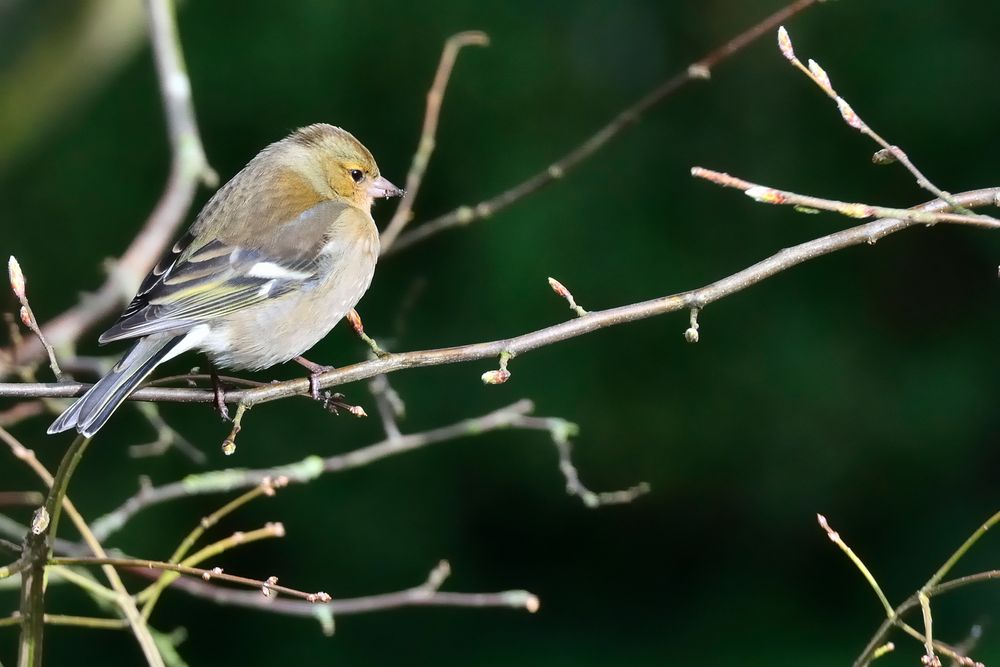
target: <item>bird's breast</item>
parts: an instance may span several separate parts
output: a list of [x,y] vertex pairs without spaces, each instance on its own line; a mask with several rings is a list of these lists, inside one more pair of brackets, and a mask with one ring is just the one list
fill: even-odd
[[373,234],[358,235],[351,239],[339,234],[333,235],[322,248],[317,277],[303,284],[301,288],[230,315],[213,326],[213,334],[203,347],[216,364],[226,368],[260,370],[292,359],[303,354],[323,338],[360,300],[371,284],[379,252],[377,231]]

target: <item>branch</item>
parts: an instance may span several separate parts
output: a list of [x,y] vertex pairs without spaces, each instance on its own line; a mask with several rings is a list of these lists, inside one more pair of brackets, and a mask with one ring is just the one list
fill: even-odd
[[[167,124],[172,156],[170,171],[164,191],[146,222],[120,259],[114,263],[105,282],[96,292],[41,327],[45,336],[57,349],[74,341],[84,332],[123,306],[132,296],[142,280],[170,242],[191,204],[199,181],[210,186],[217,182],[217,176],[208,165],[197,127],[192,102],[190,81],[186,71],[170,0],[146,0],[151,40]],[[6,354],[22,363],[41,359],[46,352],[39,341],[32,339]]]
[[[790,37],[783,26],[778,30],[778,45],[785,58],[808,77],[831,99],[835,102],[845,123],[872,139],[882,148],[872,159],[877,164],[888,164],[897,160],[913,175],[919,187],[923,188],[949,204],[950,208],[961,209],[948,193],[943,191],[931,182],[912,162],[901,148],[890,144],[867,124],[855,111],[847,101],[836,92],[829,77],[823,68],[811,58],[808,62],[808,67],[801,62],[795,54]],[[962,210],[964,214],[969,210]]]
[[759,38],[822,0],[796,0],[743,32],[697,61],[692,63],[683,71],[661,83],[632,105],[620,112],[607,124],[545,169],[489,199],[472,206],[461,206],[446,214],[428,221],[398,237],[387,252],[383,247],[383,255],[390,255],[441,232],[489,217],[561,178],[580,163],[588,159],[627,128],[638,123],[646,113],[691,81],[708,79],[714,68]]
[[540,601],[534,594],[523,590],[512,590],[493,593],[477,593],[443,592],[438,590],[451,571],[447,561],[441,561],[423,584],[397,592],[353,598],[335,599],[323,606],[297,600],[279,599],[267,599],[256,593],[224,588],[193,579],[183,578],[173,582],[170,587],[182,590],[193,596],[224,605],[252,608],[281,615],[317,618],[321,624],[325,635],[332,635],[334,630],[334,617],[338,615],[359,614],[415,606],[432,606],[486,608],[490,607],[520,609],[533,613],[539,609]]
[[[972,583],[1000,578],[1000,571],[995,570],[959,578],[942,584],[941,580],[981,537],[991,528],[1000,522],[1000,510],[989,518],[975,531],[960,546],[919,590],[894,609],[887,607],[887,618],[878,629],[855,662],[853,667],[863,667],[874,659],[877,648],[893,626],[899,626],[906,630],[905,624],[901,620],[901,615],[910,609],[919,605],[926,609],[927,605],[922,605],[922,600]],[[960,654],[957,658],[961,664],[971,665],[976,664]],[[883,606],[888,606],[883,597]]]
[[[15,457],[32,469],[50,490],[46,504],[58,497],[58,504],[67,514],[93,554],[99,558],[107,555],[65,491],[72,473],[89,439],[78,438],[64,456],[55,477],[38,461],[34,453],[1,427],[0,437],[10,448]],[[104,567],[104,574],[116,594],[115,600],[140,646],[148,664],[154,667],[162,667],[163,661],[147,625],[139,616],[139,611],[114,568]],[[28,546],[39,549],[33,555],[28,548],[22,556],[40,559],[43,570],[47,558],[51,555],[53,547],[59,544],[55,529],[57,521],[36,530],[34,524],[27,538]],[[45,602],[40,596],[36,601],[36,609],[30,614],[25,614],[25,618],[41,618]],[[58,519],[58,514],[43,508],[38,511],[43,512]],[[33,537],[43,537],[41,544],[36,544]],[[39,660],[42,654],[40,645],[37,649]]]
[[411,220],[413,205],[434,149],[439,116],[444,94],[459,52],[463,47],[472,45],[489,46],[489,37],[485,33],[473,31],[454,34],[445,43],[431,88],[427,95],[425,116],[417,150],[414,155],[407,177],[404,194],[393,216],[380,237],[381,251],[383,255],[393,244],[400,233]]
[[324,474],[343,471],[367,465],[381,459],[435,444],[463,437],[516,426],[521,418],[533,410],[532,401],[524,400],[479,417],[466,419],[451,425],[424,432],[399,436],[343,454],[325,458],[310,456],[300,462],[263,469],[233,469],[189,475],[183,481],[166,484],[158,487],[146,486],[115,510],[97,519],[93,525],[93,532],[102,541],[122,527],[139,512],[148,507],[182,497],[224,492],[261,486],[269,479],[295,484],[308,483]]
[[[317,376],[319,386],[324,389],[406,369],[435,366],[497,357],[504,353],[516,355],[599,330],[673,312],[695,308],[702,309],[707,305],[744,290],[766,279],[800,264],[852,246],[871,244],[889,235],[922,223],[898,218],[883,218],[787,248],[749,267],[704,287],[601,311],[591,311],[585,316],[511,338],[454,347],[392,354],[325,372]],[[230,403],[257,404],[310,393],[309,379],[297,379],[244,390],[227,392],[225,398]],[[90,385],[75,383],[0,383],[0,396],[19,398],[70,397],[82,395]],[[133,400],[212,403],[215,399],[214,392],[202,389],[145,387],[136,391],[129,398]],[[1000,186],[956,194],[952,198],[961,205],[972,208],[997,204],[1000,199]],[[913,208],[925,212],[942,212],[949,206],[939,199]]]
[[330,601],[330,596],[323,592],[309,593],[277,584],[277,577],[269,577],[266,581],[224,573],[220,568],[206,569],[159,561],[126,558],[68,557],[54,557],[49,560],[50,565],[60,566],[83,565],[81,566],[108,565],[121,569],[149,569],[167,571],[198,577],[206,581],[213,579],[234,583],[259,589],[264,597],[278,593],[301,599],[311,603],[325,603]]
[[940,223],[961,224],[989,229],[1000,229],[1000,220],[987,216],[928,211],[919,209],[900,209],[839,201],[804,195],[757,184],[723,173],[695,166],[691,171],[692,176],[709,181],[719,186],[742,190],[744,194],[758,202],[767,204],[795,206],[804,212],[814,212],[818,209],[834,212],[855,219],[874,217],[899,219],[926,225],[934,225]]

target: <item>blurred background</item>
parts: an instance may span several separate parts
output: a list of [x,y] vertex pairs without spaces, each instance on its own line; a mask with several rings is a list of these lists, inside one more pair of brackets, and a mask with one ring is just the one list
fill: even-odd
[[[864,580],[815,524],[820,511],[866,561],[894,603],[910,595],[998,505],[998,234],[941,225],[915,229],[808,263],[709,307],[701,316],[701,343],[685,344],[686,312],[590,334],[516,358],[509,383],[488,388],[478,378],[492,361],[397,373],[391,380],[407,403],[404,431],[421,431],[531,397],[539,413],[578,422],[575,462],[589,487],[606,491],[648,480],[653,492],[632,504],[592,510],[565,494],[554,450],[544,433],[508,431],[452,442],[287,490],[243,509],[211,533],[218,537],[280,519],[289,536],[228,553],[212,565],[346,598],[419,584],[441,557],[453,565],[448,591],[529,589],[543,601],[538,614],[506,610],[411,609],[339,618],[332,639],[310,620],[214,606],[168,590],[152,621],[160,630],[188,629],[180,653],[191,663],[415,665],[846,665],[855,658],[883,617]],[[387,178],[404,182],[442,43],[453,32],[480,28],[492,37],[490,48],[463,50],[446,97],[436,152],[416,207],[417,222],[488,197],[546,166],[656,84],[782,5],[782,1],[344,2],[181,2],[179,23],[208,160],[225,181],[263,146],[310,122],[347,127],[371,148]],[[928,198],[902,168],[872,166],[873,144],[843,124],[829,100],[781,58],[771,34],[661,106],[565,179],[486,221],[440,236],[384,261],[360,309],[368,331],[398,351],[492,340],[546,326],[572,316],[544,279],[557,276],[587,309],[601,309],[701,286],[791,245],[844,228],[850,220],[761,205],[688,176],[696,164],[778,187],[850,201],[906,207]],[[46,321],[102,282],[102,262],[124,250],[161,192],[170,158],[140,3],[114,0],[0,1],[0,251],[21,259],[35,312]],[[904,149],[935,183],[952,192],[996,185],[1000,6],[988,0],[826,2],[788,24],[800,56],[816,58],[866,121]],[[380,421],[335,417],[299,400],[268,404],[248,414],[234,459],[218,450],[228,430],[206,406],[165,405],[165,418],[207,454],[210,468],[273,465],[352,449],[381,439]],[[155,436],[134,410],[123,410],[93,445],[69,492],[86,516],[96,518],[135,492],[139,475],[164,484],[198,469],[174,451],[151,461],[129,459],[126,447]],[[971,655],[989,664],[1000,659],[997,588],[986,583],[935,600],[935,637],[957,644],[981,623],[985,634]],[[109,544],[139,556],[164,559],[198,519],[225,501],[211,495],[159,507],[139,516]],[[138,647],[128,634],[53,627],[46,634],[48,664],[140,664]],[[309,356],[339,366],[364,358],[365,348],[340,326]],[[15,431],[53,469],[69,439],[43,436],[47,418],[22,423]],[[998,536],[986,535],[954,574],[998,567]],[[3,490],[37,488],[37,483],[11,456],[0,452]],[[888,664],[918,665],[921,645],[897,631]],[[51,611],[93,613],[85,597],[61,587],[50,595]],[[17,631],[0,628],[0,661],[14,658]],[[343,389],[374,415],[373,399],[360,383]],[[0,614],[16,608],[17,594],[0,592]],[[96,353],[96,330],[82,339],[81,353]],[[278,367],[261,378],[297,376],[299,369]],[[395,204],[380,203],[374,217],[384,224]],[[27,509],[2,509],[25,522]]]

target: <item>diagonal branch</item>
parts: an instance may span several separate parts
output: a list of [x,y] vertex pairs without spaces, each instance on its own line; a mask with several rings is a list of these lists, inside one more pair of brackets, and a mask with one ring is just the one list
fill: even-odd
[[[874,243],[886,236],[926,222],[893,218],[883,218],[824,236],[783,250],[751,266],[704,287],[605,310],[588,312],[585,316],[511,338],[454,347],[392,354],[325,372],[317,376],[319,386],[324,389],[406,369],[435,366],[497,357],[504,353],[516,355],[599,330],[668,313],[704,307],[800,264],[849,247]],[[309,379],[297,379],[226,393],[226,400],[231,403],[257,404],[310,393]],[[75,383],[0,383],[0,396],[20,398],[69,397],[81,395],[90,385]],[[131,400],[211,403],[216,399],[213,391],[185,388],[147,388],[138,390],[130,396]],[[1000,186],[956,194],[953,200],[968,208],[996,205],[1000,200]],[[925,212],[943,212],[950,206],[939,199],[913,208]],[[946,215],[945,221],[959,222]],[[975,225],[986,224],[977,219]]]
[[[170,171],[164,190],[147,221],[121,257],[114,263],[104,284],[95,292],[41,327],[47,339],[58,349],[76,340],[84,332],[123,306],[133,295],[142,279],[166,248],[189,209],[199,182],[212,186],[217,182],[217,176],[208,164],[196,124],[191,94],[191,87],[184,63],[171,0],[146,0],[150,35],[167,124],[172,156]],[[30,339],[13,351],[7,350],[11,358],[15,358],[21,363],[41,359],[46,352],[38,340]],[[7,372],[0,367],[0,375]]]
[[714,68],[778,26],[823,0],[796,0],[751,27],[689,66],[685,70],[662,82],[633,104],[619,113],[607,124],[545,169],[500,193],[473,206],[461,206],[446,214],[428,221],[398,237],[385,255],[393,254],[443,231],[462,226],[489,217],[561,178],[578,165],[592,156],[626,129],[638,123],[646,113],[691,81],[707,79]]
[[393,216],[381,235],[380,242],[383,255],[391,246],[399,235],[412,218],[412,212],[414,203],[435,146],[438,122],[444,95],[454,66],[461,48],[472,45],[485,46],[489,45],[489,36],[476,30],[453,35],[446,41],[432,85],[427,95],[425,118],[417,150],[414,154],[405,185],[405,192]]

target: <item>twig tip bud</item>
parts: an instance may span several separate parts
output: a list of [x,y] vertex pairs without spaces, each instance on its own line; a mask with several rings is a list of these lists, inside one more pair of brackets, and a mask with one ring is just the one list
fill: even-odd
[[790,61],[794,61],[796,58],[791,40],[789,34],[784,26],[780,26],[778,30],[778,45],[784,57]]
[[18,299],[23,303],[26,297],[25,286],[25,281],[23,273],[19,263],[13,255],[10,255],[8,263],[8,270],[11,287],[13,292]]

